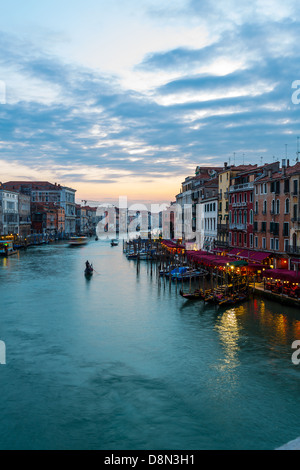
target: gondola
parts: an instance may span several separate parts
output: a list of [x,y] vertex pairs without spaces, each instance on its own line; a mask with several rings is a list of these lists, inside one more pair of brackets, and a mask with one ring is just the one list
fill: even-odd
[[181,291],[180,289],[180,295],[184,298],[188,300],[203,300],[203,291],[201,290],[197,290],[192,293],[183,293],[182,289]]
[[87,267],[86,268],[84,272],[86,277],[89,278],[93,275],[94,271],[93,267],[94,266],[90,265]]

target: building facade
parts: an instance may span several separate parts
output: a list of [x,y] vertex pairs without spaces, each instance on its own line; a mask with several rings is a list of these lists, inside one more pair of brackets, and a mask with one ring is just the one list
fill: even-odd
[[19,205],[19,236],[24,239],[30,235],[31,233],[31,199],[29,195],[23,193],[19,193],[18,195]]
[[1,235],[19,235],[19,216],[18,197],[18,193],[2,189],[1,188],[0,193],[0,203],[2,215],[2,219],[1,223],[2,231]]

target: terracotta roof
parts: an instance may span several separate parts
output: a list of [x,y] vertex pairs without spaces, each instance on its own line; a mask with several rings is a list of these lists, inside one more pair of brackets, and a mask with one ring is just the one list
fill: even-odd
[[56,184],[56,185],[51,183],[42,181],[43,182],[33,181],[8,181],[10,182],[3,183],[3,187],[8,188],[16,189],[17,190],[22,188],[23,187],[31,188],[33,190],[61,190],[61,186]]

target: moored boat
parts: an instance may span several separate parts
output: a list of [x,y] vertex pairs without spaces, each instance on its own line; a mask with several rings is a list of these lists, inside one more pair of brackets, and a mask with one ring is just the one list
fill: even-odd
[[114,246],[118,246],[119,244],[119,240],[115,239],[114,239],[112,240],[111,241],[111,246],[113,247]]
[[17,251],[15,250],[13,241],[9,240],[2,240],[4,241],[0,241],[0,256],[3,257],[8,257],[12,255],[17,254]]

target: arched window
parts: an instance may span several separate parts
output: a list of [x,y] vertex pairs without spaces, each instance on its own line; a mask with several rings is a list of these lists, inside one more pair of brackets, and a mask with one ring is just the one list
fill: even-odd
[[242,221],[242,211],[239,211],[239,222],[241,225]]
[[288,214],[290,213],[290,200],[287,198],[285,202],[285,213]]
[[271,210],[272,214],[275,214],[275,200],[272,200]]
[[263,207],[263,213],[266,214],[267,212],[267,202],[265,199]]
[[251,210],[250,213],[250,223],[252,226],[253,222],[253,210]]
[[247,224],[247,212],[245,209],[244,214],[244,224]]
[[280,201],[281,200],[277,199],[276,204],[276,214],[280,214]]

